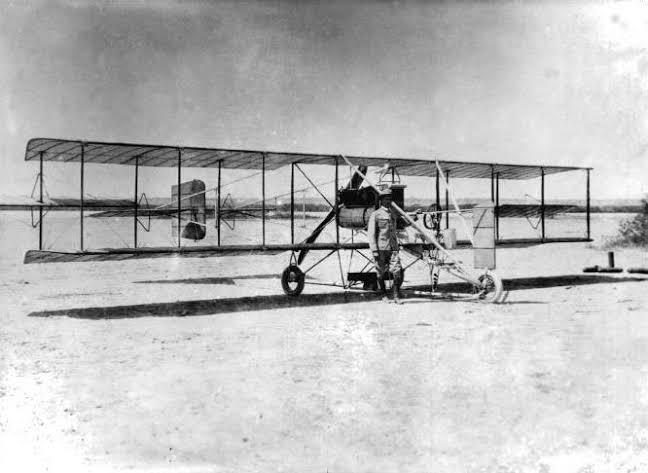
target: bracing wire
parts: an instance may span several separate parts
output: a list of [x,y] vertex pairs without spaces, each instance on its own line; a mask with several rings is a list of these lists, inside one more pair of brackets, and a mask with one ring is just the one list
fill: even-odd
[[129,243],[126,242],[119,233],[112,228],[109,224],[104,221],[107,219],[99,219],[102,223],[104,225],[123,243],[125,247],[129,247]]
[[[293,193],[305,192],[316,186],[322,186],[333,183],[334,179],[318,182],[314,184],[288,192],[274,195],[248,203],[244,205],[232,208],[227,210],[243,210],[248,207],[273,199],[289,196]],[[221,190],[238,182],[250,179],[263,173],[263,171],[258,171],[234,180],[220,186]],[[218,187],[213,187],[202,191],[181,197],[180,201],[186,200],[199,195],[218,191]],[[126,246],[129,245],[120,234],[105,221],[105,219],[100,219],[105,226]],[[147,208],[147,210],[158,210],[177,205],[178,199],[174,201],[151,208]],[[48,182],[56,184],[67,183],[54,175],[48,177]],[[267,219],[268,223],[284,227],[290,227],[290,224]],[[50,250],[59,239],[70,232],[68,231],[61,232],[57,238],[48,246]],[[96,195],[89,193],[84,194],[91,199],[99,199]],[[49,192],[44,185],[44,196],[46,195],[48,199],[51,199]],[[240,237],[253,242],[253,239],[239,235]],[[168,241],[172,241],[171,236]]]

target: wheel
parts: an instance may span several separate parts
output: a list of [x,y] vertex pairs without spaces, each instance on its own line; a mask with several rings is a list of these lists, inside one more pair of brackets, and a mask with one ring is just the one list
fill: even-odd
[[305,275],[297,265],[289,265],[283,272],[281,278],[282,289],[286,295],[293,296],[298,296],[303,291],[305,283]]
[[503,292],[503,284],[500,277],[495,273],[489,271],[479,277],[480,287],[476,287],[475,291],[478,295],[479,299],[485,302],[494,303],[499,302]]
[[[438,231],[440,228],[440,219],[439,214],[435,213],[426,213],[423,217],[423,223],[425,227],[429,230],[433,230]],[[427,212],[437,212],[440,210],[436,204],[433,204],[428,208]]]
[[433,216],[430,214],[424,214],[423,217],[423,226],[429,230],[433,229],[433,225],[432,222]]

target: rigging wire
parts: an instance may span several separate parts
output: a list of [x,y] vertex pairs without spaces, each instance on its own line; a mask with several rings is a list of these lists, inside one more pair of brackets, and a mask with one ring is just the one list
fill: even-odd
[[[321,181],[311,185],[288,192],[265,197],[266,202],[270,199],[275,199],[288,196],[294,193],[305,192],[317,186],[322,186],[333,183],[335,179]],[[262,170],[234,180],[220,186],[221,190],[238,182],[250,179],[263,173]],[[104,226],[105,226],[127,247],[129,245],[119,233],[103,218],[99,218]],[[189,195],[183,196],[180,200],[186,200],[192,197],[210,192],[217,192],[219,187],[214,187]],[[228,210],[244,210],[248,207],[264,202],[264,198],[241,206],[228,208]],[[67,230],[59,233],[55,240],[46,248],[50,249],[64,236],[70,232],[71,227],[67,225]],[[178,200],[154,207],[149,207],[144,210],[157,210],[176,205]],[[67,182],[53,175],[48,177],[47,183],[60,184],[68,184]],[[285,223],[274,220],[266,220],[268,223],[288,228],[290,227],[290,223]],[[98,200],[102,199],[93,193],[85,193],[84,197]],[[44,196],[51,200],[48,189],[44,187]],[[237,238],[242,238],[249,241],[254,241],[253,239],[242,235],[237,235]],[[170,237],[167,238],[170,244],[175,245],[176,241]],[[27,223],[14,218],[18,222],[28,225]]]
[[126,242],[119,233],[118,233],[106,222],[105,221],[106,219],[101,218],[97,219],[110,230],[113,234],[117,236],[117,237],[124,245],[124,247],[129,247],[129,243]]
[[6,218],[22,224],[31,229],[34,228],[30,223],[22,220],[9,214],[12,212],[5,212],[4,215]]

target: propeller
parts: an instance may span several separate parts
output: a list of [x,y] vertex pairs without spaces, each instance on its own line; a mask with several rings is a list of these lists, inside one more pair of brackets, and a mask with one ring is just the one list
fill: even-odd
[[[332,209],[314,230],[304,241],[304,243],[309,244],[314,242],[329,223],[335,218],[336,210]],[[359,188],[363,181],[363,176],[356,171],[346,185],[344,189],[355,189]],[[308,253],[308,250],[301,250],[298,256],[297,263],[298,265],[302,263]],[[361,166],[357,169],[363,174],[367,172],[367,166]]]

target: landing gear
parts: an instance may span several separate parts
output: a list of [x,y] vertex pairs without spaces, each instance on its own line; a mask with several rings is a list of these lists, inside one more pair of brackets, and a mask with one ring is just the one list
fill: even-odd
[[503,284],[501,279],[496,273],[489,271],[481,275],[478,280],[482,285],[474,288],[479,300],[490,303],[500,303],[503,292]]
[[282,274],[281,279],[282,288],[285,294],[291,296],[298,296],[303,291],[305,283],[305,275],[298,266],[294,264],[291,264],[285,268]]

